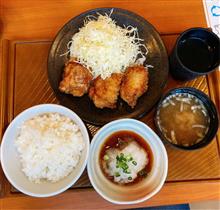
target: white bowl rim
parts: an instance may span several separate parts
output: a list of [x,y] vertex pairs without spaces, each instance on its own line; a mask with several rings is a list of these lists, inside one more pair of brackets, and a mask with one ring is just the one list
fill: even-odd
[[87,170],[89,179],[92,185],[98,194],[102,196],[103,198],[112,203],[122,205],[133,204],[137,204],[145,201],[153,196],[160,191],[160,190],[164,184],[167,176],[168,170],[168,158],[166,149],[159,137],[151,128],[144,123],[136,119],[124,118],[125,119],[120,119],[112,121],[113,122],[108,123],[98,130],[96,134],[94,136],[91,142],[90,149],[90,155],[91,157],[92,151],[92,149],[95,141],[93,140],[97,139],[97,136],[105,129],[115,124],[129,121],[137,124],[142,125],[159,141],[156,142],[158,142],[164,154],[164,170],[163,175],[161,179],[160,183],[155,189],[155,190],[150,193],[142,198],[136,200],[130,201],[117,201],[106,196],[101,192],[94,182],[91,173],[90,159],[90,156],[87,165]]
[[[34,197],[49,197],[57,195],[65,191],[73,185],[79,179],[86,167],[88,161],[90,148],[90,144],[88,132],[86,127],[83,121],[82,120],[76,113],[69,109],[61,105],[53,104],[39,104],[26,109],[17,115],[11,122],[5,131],[1,142],[0,155],[0,159],[2,168],[5,175],[8,180],[16,189],[25,194]],[[51,193],[42,194],[36,193],[34,193],[27,191],[21,187],[18,187],[16,183],[10,178],[10,176],[5,168],[4,163],[3,165],[4,161],[3,153],[2,151],[4,147],[4,143],[6,140],[7,133],[9,133],[11,128],[16,121],[25,113],[30,111],[31,110],[35,110],[40,108],[42,107],[49,107],[56,108],[60,109],[65,110],[72,113],[73,116],[78,119],[82,126],[83,130],[85,130],[85,133],[86,137],[85,141],[88,141],[88,146],[87,151],[88,151],[85,156],[85,160],[82,165],[81,169],[80,169],[78,174],[69,184],[64,187],[61,188],[61,189]],[[60,112],[56,111],[54,111],[58,113]],[[42,114],[44,113],[46,112],[42,112]],[[51,112],[53,112],[52,109]]]

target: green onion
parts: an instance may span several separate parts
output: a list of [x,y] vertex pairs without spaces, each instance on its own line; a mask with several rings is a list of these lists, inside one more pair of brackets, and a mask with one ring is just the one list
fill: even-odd
[[119,156],[117,154],[116,159],[118,162],[119,160]]
[[119,177],[120,175],[119,171],[118,173],[117,171],[115,174],[116,177]]
[[127,161],[125,157],[122,157],[122,161],[126,162]]
[[128,169],[128,165],[126,163],[122,163],[124,164],[121,164],[121,168],[125,170]]
[[104,155],[104,159],[105,161],[109,160],[109,156],[108,155]]
[[132,176],[131,178],[129,175],[128,180],[132,180]]
[[127,169],[122,172],[129,174],[132,172],[128,169]]
[[137,162],[136,161],[132,161],[132,164],[136,166],[137,164]]
[[126,160],[129,161],[133,160],[132,156],[130,154],[126,156]]
[[131,173],[131,169],[130,171],[129,166],[128,164],[131,160],[133,165],[137,165],[137,163],[134,159],[133,161],[133,156],[132,158],[131,154],[125,155],[124,153],[120,153],[120,155],[117,155],[116,158],[116,168],[119,168],[123,170],[123,173],[129,174]]

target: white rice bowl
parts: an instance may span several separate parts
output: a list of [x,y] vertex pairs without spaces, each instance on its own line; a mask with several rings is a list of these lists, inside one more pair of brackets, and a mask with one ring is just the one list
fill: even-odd
[[[18,190],[28,195],[38,197],[47,197],[59,194],[70,187],[79,179],[85,168],[87,163],[89,152],[89,145],[90,145],[88,132],[82,120],[72,111],[60,105],[48,104],[33,106],[19,114],[10,124],[4,134],[1,145],[1,165],[6,177],[13,186]],[[25,122],[29,122],[30,119],[43,115],[46,113],[57,113],[70,119],[62,129],[64,129],[63,133],[58,134],[62,136],[69,129],[74,131],[67,140],[63,138],[53,138],[53,142],[49,136],[52,135],[49,130],[46,133],[43,140],[44,144],[37,139],[43,134],[38,130],[36,134],[36,129],[29,127],[29,131],[22,132],[22,129],[26,126]],[[28,139],[32,142],[31,147],[27,144]],[[52,150],[45,156],[44,157],[47,149]],[[37,151],[37,145],[41,147],[41,149]],[[75,145],[76,137],[79,144]],[[70,122],[74,122],[71,126]],[[40,128],[40,124],[36,126]],[[32,139],[28,138],[32,135]]]

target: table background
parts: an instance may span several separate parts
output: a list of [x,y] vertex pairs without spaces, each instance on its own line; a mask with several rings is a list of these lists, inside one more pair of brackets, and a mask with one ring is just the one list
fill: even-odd
[[[99,7],[118,7],[127,9],[133,11],[147,19],[158,30],[164,41],[169,52],[172,48],[179,33],[191,27],[206,27],[206,24],[202,0],[193,0],[189,1],[181,0],[156,0],[152,1],[142,0],[85,0],[81,1],[73,0],[60,1],[56,0],[52,1],[38,0],[40,1],[14,0],[2,0],[0,10],[1,14],[0,27],[1,44],[0,77],[0,82],[1,86],[0,93],[1,104],[0,109],[0,137],[12,118],[25,108],[34,104],[47,101],[56,103],[53,94],[42,101],[33,95],[28,95],[29,89],[37,84],[32,81],[30,88],[24,77],[21,77],[22,74],[31,76],[30,68],[35,72],[38,68],[43,82],[47,80],[45,72],[47,54],[51,41],[58,31],[68,20],[86,10]],[[204,150],[207,155],[203,162],[211,171],[214,162],[215,169],[211,172],[212,178],[206,168],[199,168],[200,172],[194,178],[195,173],[188,173],[182,166],[181,158],[184,158],[184,152],[175,153],[170,149],[169,155],[173,159],[180,160],[181,165],[171,164],[169,170],[168,181],[160,192],[150,200],[134,206],[122,206],[125,208],[189,202],[201,200],[214,199],[219,197],[220,182],[219,181],[219,171],[217,164],[219,161],[219,143],[216,139],[211,146],[211,151],[208,147]],[[11,186],[4,177],[1,170],[0,178],[2,200],[0,200],[1,209],[77,209],[81,208],[86,209],[113,209],[123,208],[104,201],[93,189],[73,189],[52,198],[40,199],[28,197],[18,193],[11,193]],[[215,72],[209,77],[195,81],[196,86],[201,89],[215,99],[216,104],[219,108],[219,92],[216,88],[219,83],[219,73]],[[199,159],[190,167],[196,172],[196,165],[200,163]],[[189,153],[188,158],[194,160],[194,153]],[[27,100],[22,100],[25,96],[29,96],[29,104]],[[191,84],[180,84],[176,83],[173,85],[193,85]],[[148,122],[150,114],[143,121]],[[29,57],[30,53],[34,51],[36,54]],[[37,64],[32,67],[31,64],[34,62]],[[186,163],[184,167],[189,166]],[[202,150],[198,152],[202,154]]]

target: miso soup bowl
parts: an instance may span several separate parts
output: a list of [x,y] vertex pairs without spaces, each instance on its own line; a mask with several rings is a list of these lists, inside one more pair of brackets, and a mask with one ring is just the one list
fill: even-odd
[[[87,169],[90,181],[97,192],[106,200],[115,204],[134,204],[142,202],[150,198],[160,191],[164,183],[167,176],[168,166],[168,162],[167,153],[165,148],[162,142],[158,136],[145,124],[137,120],[131,119],[119,119],[111,122],[107,124],[98,131],[94,137],[91,144],[89,160],[88,159]],[[148,176],[139,182],[133,184],[127,185],[122,185],[116,184],[107,179],[103,173],[100,166],[99,161],[100,152],[105,141],[110,135],[118,131],[124,131],[122,130],[130,131],[134,132],[143,138],[147,143],[149,145],[153,155],[153,161],[152,168]]]
[[[214,103],[211,100],[206,94],[199,90],[195,88],[189,87],[184,87],[182,88],[178,88],[172,89],[163,96],[158,104],[155,115],[154,121],[157,131],[158,135],[160,136],[163,141],[171,145],[176,148],[191,151],[202,148],[206,146],[211,143],[217,133],[219,125],[219,119],[217,110]],[[159,123],[157,117],[159,111],[163,102],[163,101],[167,99],[167,97],[177,94],[183,93],[187,93],[194,96],[202,102],[207,111],[208,117],[209,115],[210,122],[208,131],[201,141],[193,145],[189,146],[185,146],[177,144],[171,143],[165,136],[159,125]]]

